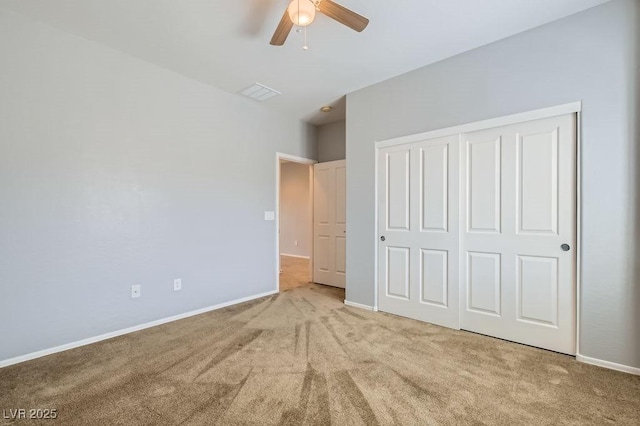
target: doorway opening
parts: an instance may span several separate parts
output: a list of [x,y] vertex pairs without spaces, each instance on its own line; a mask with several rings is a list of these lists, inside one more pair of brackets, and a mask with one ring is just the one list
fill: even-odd
[[276,222],[277,232],[276,237],[277,251],[277,282],[279,291],[285,291],[306,285],[313,281],[313,165],[316,161],[304,158],[291,156],[284,154],[277,154],[277,207]]

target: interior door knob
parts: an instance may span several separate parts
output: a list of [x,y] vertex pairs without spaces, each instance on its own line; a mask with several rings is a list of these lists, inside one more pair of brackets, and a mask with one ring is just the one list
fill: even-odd
[[568,251],[570,250],[570,246],[567,244],[562,244],[561,247],[562,251]]
[[381,241],[385,241],[386,237],[385,239],[385,236],[381,236],[380,239]]

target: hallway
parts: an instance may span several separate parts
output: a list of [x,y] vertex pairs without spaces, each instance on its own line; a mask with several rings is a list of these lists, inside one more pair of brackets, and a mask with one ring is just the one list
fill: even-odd
[[280,268],[281,268],[280,279],[280,292],[308,284],[311,280],[310,273],[310,259],[292,257],[283,255],[280,257],[281,261]]

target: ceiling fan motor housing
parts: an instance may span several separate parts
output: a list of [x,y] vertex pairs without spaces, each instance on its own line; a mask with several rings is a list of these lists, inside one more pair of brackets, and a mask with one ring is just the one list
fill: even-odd
[[294,25],[302,27],[308,26],[314,21],[316,13],[316,5],[310,0],[292,0],[288,7],[288,13],[290,18]]

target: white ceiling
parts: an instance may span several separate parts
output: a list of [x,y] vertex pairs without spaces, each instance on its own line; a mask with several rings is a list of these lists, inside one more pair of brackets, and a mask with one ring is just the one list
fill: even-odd
[[[344,94],[406,72],[606,2],[605,0],[338,0],[341,4],[369,18],[371,23],[363,33],[357,33],[320,14],[308,29],[309,51],[303,51],[301,35],[292,31],[284,47],[269,46],[269,41],[287,5],[287,0],[0,0],[0,5],[88,39],[93,40],[224,90],[235,93],[258,81],[283,93],[264,103],[265,107],[278,109],[318,125],[344,117]],[[326,104],[336,104],[337,108],[329,114],[320,114],[317,109]]]

